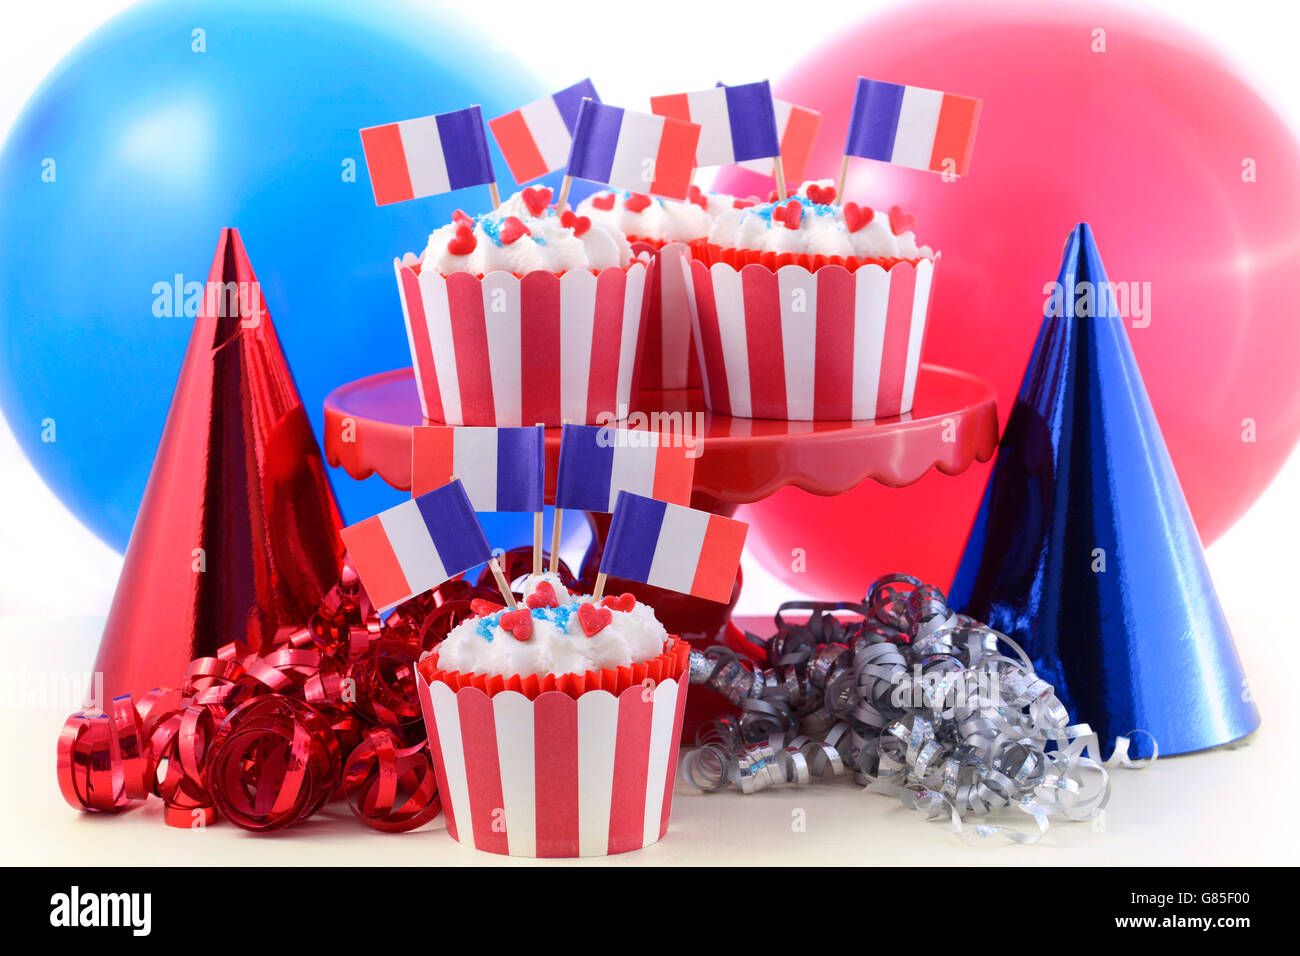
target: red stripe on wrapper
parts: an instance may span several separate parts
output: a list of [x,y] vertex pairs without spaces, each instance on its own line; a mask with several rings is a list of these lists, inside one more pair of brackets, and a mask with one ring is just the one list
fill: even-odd
[[553,274],[535,271],[525,275],[520,283],[522,379],[521,386],[521,425],[561,421],[561,305],[560,280]]
[[775,273],[769,269],[755,267],[742,269],[741,274],[752,418],[788,419],[779,283]]
[[412,430],[412,449],[411,492],[414,497],[435,489],[449,482],[454,472],[454,430],[450,427],[417,427]]
[[883,418],[900,414],[906,368],[916,275],[916,269],[907,263],[898,263],[888,271],[890,281],[885,333],[882,346],[881,367],[877,396],[876,417]]
[[344,543],[372,601],[376,607],[384,608],[401,601],[411,593],[410,586],[379,517],[375,515],[340,531]]
[[703,383],[708,407],[722,415],[731,415],[729,384],[727,379],[721,343],[721,338],[712,278],[708,266],[697,260],[692,260],[690,266],[696,297],[697,312],[699,323],[699,344],[704,356]]
[[655,179],[648,190],[653,194],[681,200],[687,197],[695,164],[695,154],[701,129],[698,125],[670,118],[665,118],[655,165]]
[[669,761],[664,793],[661,808],[661,817],[659,833],[660,840],[665,835],[669,825],[673,793],[677,774],[677,765],[681,748],[677,744],[681,740],[685,706],[689,684],[688,676],[684,675],[677,681],[678,687],[673,730],[670,740],[674,743],[669,750]]
[[[435,712],[432,702],[430,686],[423,676],[417,672],[416,681],[426,727],[427,737],[435,772],[435,779],[446,781],[447,776]],[[452,802],[449,796],[443,794],[440,802],[449,835],[454,839],[459,840]]]
[[413,191],[399,126],[395,123],[360,130],[366,162],[370,176],[376,204],[381,205],[413,199]]
[[509,822],[503,820],[504,811],[493,704],[490,698],[480,693],[456,694],[475,847],[504,855],[508,851],[505,827]]
[[579,826],[577,709],[572,699],[560,693],[549,693],[539,696],[534,703],[534,752],[536,835],[536,855],[540,857],[578,857],[580,847]]
[[694,596],[722,603],[729,602],[734,585],[748,526],[743,522],[716,515],[710,515],[690,593]]
[[840,268],[824,268],[817,271],[817,302],[814,386],[814,418],[818,420],[846,420],[852,418],[854,335],[856,280],[852,274]]
[[488,426],[496,424],[491,377],[487,360],[488,348],[481,280],[466,273],[452,273],[446,277],[450,319],[461,404],[461,419],[463,424]]
[[612,854],[640,848],[644,842],[645,805],[653,709],[642,700],[643,691],[631,690],[620,695],[609,831],[608,852]]
[[664,329],[662,317],[664,263],[659,250],[653,250],[646,278],[646,317],[640,334],[641,344],[635,366],[641,371],[640,386],[650,388],[664,388],[664,358]]
[[445,421],[431,342],[418,275],[410,268],[404,267],[399,272],[403,298],[406,304],[414,352],[413,357],[422,391],[423,407],[429,419],[436,421]]
[[606,268],[598,276],[595,304],[595,315],[618,317],[612,322],[597,322],[593,331],[587,402],[587,422],[597,422],[601,413],[616,414],[618,377],[622,344],[622,325],[625,317],[623,308],[627,278],[626,272]]
[[544,175],[549,171],[545,160],[540,152],[521,111],[517,110],[487,121],[516,183],[524,183]]

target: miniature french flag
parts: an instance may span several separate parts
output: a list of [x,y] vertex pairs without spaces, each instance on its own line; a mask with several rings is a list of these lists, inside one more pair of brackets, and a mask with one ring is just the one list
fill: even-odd
[[600,426],[565,424],[562,430],[555,499],[557,508],[607,513],[613,511],[619,491],[624,490],[678,504],[689,504],[693,481],[695,460],[687,455],[683,445],[662,444],[662,433]]
[[584,99],[578,115],[567,165],[566,175],[609,185],[615,188],[684,200],[688,194],[700,132],[699,124],[639,112]]
[[601,573],[724,603],[730,600],[748,526],[744,522],[623,491],[618,496],[599,569]]
[[456,479],[462,483],[475,512],[537,512],[543,510],[545,475],[544,427],[482,427],[416,426],[412,434],[412,495],[418,496]]
[[457,574],[491,559],[491,548],[460,481],[454,481],[341,530],[343,541],[372,602],[382,612],[414,596],[437,586]]
[[981,105],[980,99],[859,77],[844,154],[910,167],[963,175],[967,173]]
[[589,77],[554,94],[532,102],[518,109],[489,120],[488,124],[517,183],[525,183],[564,166],[568,157],[582,99],[601,101]]
[[695,164],[702,167],[722,165],[779,155],[781,147],[770,84],[765,81],[734,86],[723,86],[696,92],[651,97],[652,113],[700,124],[701,129]]
[[[774,97],[773,102],[783,170],[787,182],[798,184],[804,180],[807,166],[821,122],[821,113]],[[772,159],[765,159],[743,161],[740,165],[766,176],[774,176],[774,163]]]
[[377,206],[494,182],[495,176],[492,168],[483,119],[478,105],[466,109],[361,129],[360,134]]

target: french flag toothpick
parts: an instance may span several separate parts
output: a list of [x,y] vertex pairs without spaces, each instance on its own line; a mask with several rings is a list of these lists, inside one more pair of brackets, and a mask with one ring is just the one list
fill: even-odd
[[562,212],[570,179],[575,177],[609,185],[614,188],[652,194],[680,200],[688,196],[701,127],[695,123],[635,111],[590,100],[583,100],[576,123],[558,208]]
[[601,102],[589,77],[551,95],[537,100],[488,121],[488,125],[516,181],[522,184],[563,167],[568,159],[578,115],[583,99]]
[[619,494],[603,552],[596,591],[602,591],[604,578],[610,575],[722,603],[729,601],[734,586],[748,525],[744,522],[623,491]]
[[544,503],[545,468],[544,427],[484,427],[416,426],[412,433],[412,495],[418,496],[458,478],[476,512],[542,512]]
[[678,504],[689,504],[696,460],[688,455],[685,447],[664,441],[660,432],[598,426],[565,424],[562,430],[555,499],[557,508],[594,512],[612,512],[620,489]]
[[[773,102],[780,145],[780,157],[784,175],[791,182],[798,184],[804,180],[807,167],[821,123],[821,112],[774,97]],[[763,175],[775,176],[775,158],[742,161],[738,164]]]
[[496,187],[481,110],[475,105],[465,109],[361,129],[360,134],[377,206],[484,184],[492,188],[496,204]]
[[695,92],[656,96],[651,98],[652,113],[699,124],[701,128],[695,157],[697,167],[725,165],[747,160],[780,156],[780,143],[773,100],[768,80],[733,86],[722,86]]
[[340,533],[363,584],[374,605],[382,612],[414,596],[437,586],[455,575],[492,559],[491,549],[463,486],[459,480],[447,484],[343,529]]
[[[976,98],[859,77],[844,152],[844,170],[851,155],[904,166],[963,176],[967,173],[982,101]],[[843,175],[839,191],[843,196]]]

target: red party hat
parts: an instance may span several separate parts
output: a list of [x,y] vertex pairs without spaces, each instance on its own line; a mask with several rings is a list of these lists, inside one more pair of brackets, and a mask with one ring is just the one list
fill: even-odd
[[223,228],[145,493],[135,523],[96,662],[107,697],[178,685],[194,657],[213,655],[221,645],[240,640],[256,650],[283,626],[302,626],[338,577],[341,565],[340,516],[311,427],[237,230]]

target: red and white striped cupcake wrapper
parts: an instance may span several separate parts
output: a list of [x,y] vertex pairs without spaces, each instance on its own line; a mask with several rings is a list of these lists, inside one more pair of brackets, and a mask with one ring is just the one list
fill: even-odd
[[432,751],[440,797],[450,835],[462,844],[494,853],[530,857],[602,856],[638,849],[658,841],[666,833],[669,822],[688,679],[664,679],[653,686],[633,685],[616,697],[603,690],[588,691],[576,697],[552,690],[532,700],[512,690],[488,695],[472,685],[457,691],[439,680],[431,684],[417,672],[417,681]]
[[646,326],[643,346],[638,359],[640,387],[648,389],[679,389],[699,386],[701,381],[697,354],[693,341],[688,275],[682,270],[682,263],[691,260],[690,247],[685,243],[671,242],[658,249],[648,244],[633,242],[633,249],[650,251],[652,258],[648,280]]
[[694,258],[686,267],[692,276],[692,314],[707,406],[717,413],[740,417],[788,420],[858,420],[894,416],[911,411],[925,332],[935,263],[929,259],[902,260],[885,269],[876,264],[864,264],[852,272],[835,264],[812,270],[790,264],[774,270],[752,263],[738,271],[724,262],[710,266]]
[[646,263],[636,261],[626,268],[608,268],[600,271],[530,272],[521,277],[507,272],[493,272],[481,277],[464,273],[422,272],[395,259],[394,263],[424,419],[448,424],[485,426],[560,425],[564,420],[595,425],[601,412],[613,414],[630,401],[635,361],[645,304]]

